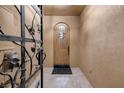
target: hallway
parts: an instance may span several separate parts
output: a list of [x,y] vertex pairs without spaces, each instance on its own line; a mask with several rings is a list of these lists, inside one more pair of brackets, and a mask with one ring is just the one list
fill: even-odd
[[123,46],[124,48],[124,6],[111,6],[99,5],[101,6],[93,5],[23,5],[16,5],[12,6],[8,5],[7,6],[1,5],[0,8],[0,88],[9,88],[7,87],[16,88],[39,88],[37,87],[46,88],[124,88],[124,51]]
[[44,68],[44,88],[92,88],[91,84],[89,83],[85,76],[81,71],[80,68],[76,68],[78,67],[74,68],[74,67],[70,69],[72,69],[72,75],[55,75],[51,74],[53,69],[54,68]]

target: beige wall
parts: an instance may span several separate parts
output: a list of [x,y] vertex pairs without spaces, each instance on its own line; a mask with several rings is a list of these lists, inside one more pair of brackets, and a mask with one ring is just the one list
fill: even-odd
[[54,57],[53,52],[53,31],[54,31],[53,29],[56,23],[60,22],[64,22],[68,24],[70,27],[70,65],[73,66],[78,66],[78,56],[77,58],[78,53],[77,48],[78,43],[78,39],[79,25],[80,27],[79,22],[79,16],[44,16],[44,48],[47,55],[45,63],[45,66],[53,66],[53,60],[54,62],[53,55]]
[[124,6],[89,6],[85,8],[81,15],[81,30],[79,35],[80,39],[80,55],[81,53],[80,60],[80,67],[87,77],[88,79],[94,87],[124,87]]

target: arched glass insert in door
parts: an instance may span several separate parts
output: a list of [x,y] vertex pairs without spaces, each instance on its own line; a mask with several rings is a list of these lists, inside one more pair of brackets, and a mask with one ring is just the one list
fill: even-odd
[[69,32],[69,27],[66,23],[62,22],[60,22],[56,24],[55,27],[55,31],[58,31],[58,38],[60,39],[64,39],[65,34],[68,30]]

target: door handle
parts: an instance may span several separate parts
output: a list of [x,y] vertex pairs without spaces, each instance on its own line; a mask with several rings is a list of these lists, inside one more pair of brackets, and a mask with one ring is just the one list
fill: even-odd
[[70,47],[68,45],[68,57],[70,54]]

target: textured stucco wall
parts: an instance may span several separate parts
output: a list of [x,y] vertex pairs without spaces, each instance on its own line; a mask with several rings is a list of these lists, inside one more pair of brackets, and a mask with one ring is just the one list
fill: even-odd
[[124,87],[124,6],[87,6],[82,13],[80,17],[81,17],[81,25],[79,37],[80,37],[80,65],[79,65],[83,72],[84,72],[88,79],[94,87]]

